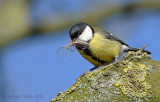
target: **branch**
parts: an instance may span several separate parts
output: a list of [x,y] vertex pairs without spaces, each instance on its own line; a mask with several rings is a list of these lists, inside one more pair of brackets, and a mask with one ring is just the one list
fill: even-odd
[[[113,6],[112,4],[110,5],[103,4],[99,5],[95,4],[92,6],[97,8],[89,8],[84,11],[83,14],[78,15],[74,16],[71,16],[67,17],[66,14],[57,14],[61,16],[60,17],[56,17],[59,19],[55,19],[55,17],[51,17],[49,21],[42,21],[40,25],[37,27],[35,32],[39,33],[40,32],[49,32],[58,30],[67,28],[67,27],[71,26],[76,23],[81,21],[84,22],[88,23],[92,25],[96,25],[98,24],[108,17],[110,17],[115,14],[122,13],[135,13],[133,12],[142,9],[153,9],[155,10],[160,9],[160,1],[153,1],[147,0],[143,2],[138,2],[127,5],[114,4]],[[83,17],[80,16],[83,15]]]
[[123,58],[117,65],[111,64],[107,66],[99,68],[99,69],[89,73],[85,75],[81,78],[77,79],[75,83],[68,89],[63,93],[58,95],[53,99],[52,98],[51,102],[100,102],[126,102],[130,101],[139,102],[147,101],[156,102],[160,100],[160,86],[159,88],[160,79],[159,81],[160,75],[160,61],[156,61],[151,59],[150,55],[146,54],[148,53],[143,53],[139,55],[138,56],[136,52],[128,52]]

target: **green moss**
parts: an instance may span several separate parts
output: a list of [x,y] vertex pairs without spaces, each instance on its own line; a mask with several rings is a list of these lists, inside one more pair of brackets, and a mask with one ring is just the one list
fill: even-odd
[[146,101],[151,102],[156,102],[160,100],[160,89],[159,85],[160,81],[160,62],[151,60],[150,56],[145,53],[142,53],[138,54],[134,52],[128,52],[124,57],[117,65],[112,64],[99,68],[99,69],[92,72],[86,74],[82,77],[76,80],[75,84],[63,93],[52,100],[50,101],[54,102],[58,101],[59,102],[130,102],[128,101],[135,102],[142,102]]

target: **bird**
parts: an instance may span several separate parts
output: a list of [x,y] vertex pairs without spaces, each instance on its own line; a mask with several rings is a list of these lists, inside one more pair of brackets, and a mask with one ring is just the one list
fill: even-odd
[[[85,73],[90,72],[99,67],[103,65],[107,65],[113,63],[118,63],[119,60],[118,59],[123,52],[134,51],[136,52],[140,49],[131,47],[123,41],[111,33],[108,32],[102,29],[97,27],[93,27],[86,23],[80,22],[75,24],[70,28],[69,33],[71,40],[71,41],[73,45],[84,58],[94,65],[94,67],[90,69]],[[149,54],[151,54],[151,52],[144,50],[143,51]]]

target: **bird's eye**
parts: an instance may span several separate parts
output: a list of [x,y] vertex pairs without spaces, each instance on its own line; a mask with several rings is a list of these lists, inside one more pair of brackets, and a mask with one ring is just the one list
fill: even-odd
[[73,25],[70,30],[70,36],[72,40],[77,38],[82,34],[86,27],[88,25],[84,23],[78,23],[74,25]]

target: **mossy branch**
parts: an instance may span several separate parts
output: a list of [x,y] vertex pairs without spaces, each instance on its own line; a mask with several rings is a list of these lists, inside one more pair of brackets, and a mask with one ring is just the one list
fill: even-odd
[[160,99],[160,89],[159,85],[160,81],[160,61],[156,61],[151,59],[150,55],[143,53],[137,54],[137,52],[128,52],[123,58],[117,65],[111,64],[107,66],[99,68],[99,69],[89,73],[78,79],[76,81],[70,88],[63,93],[61,94],[59,93],[55,98],[50,101],[53,102],[124,102],[132,101],[137,102],[141,102],[145,101],[152,102],[158,102]]

